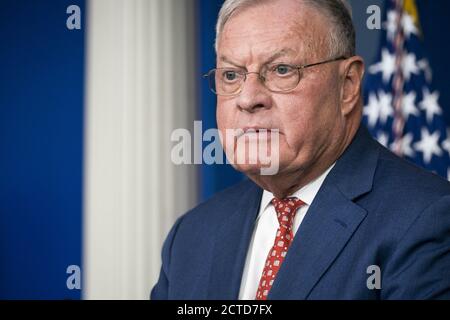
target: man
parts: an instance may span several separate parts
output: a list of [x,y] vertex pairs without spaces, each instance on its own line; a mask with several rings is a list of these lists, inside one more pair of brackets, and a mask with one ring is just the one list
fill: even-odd
[[[217,26],[217,68],[208,74],[218,98],[217,109],[218,127],[224,138],[226,129],[241,129],[244,133],[235,139],[246,139],[246,144],[269,142],[268,133],[279,132],[277,151],[279,160],[277,174],[261,175],[262,161],[235,163],[235,168],[245,173],[249,179],[219,194],[178,219],[165,241],[162,254],[163,262],[160,277],[151,294],[152,299],[425,299],[450,298],[450,187],[447,181],[405,162],[374,141],[361,124],[362,105],[361,86],[364,69],[363,59],[355,55],[355,36],[349,10],[343,0],[227,0],[221,10]],[[247,137],[248,130],[267,131],[266,136]],[[243,152],[223,142],[227,155]]]

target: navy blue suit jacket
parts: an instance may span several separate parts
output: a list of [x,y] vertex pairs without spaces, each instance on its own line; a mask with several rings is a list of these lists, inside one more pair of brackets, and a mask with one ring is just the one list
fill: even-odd
[[[350,145],[327,176],[299,228],[269,293],[268,299],[413,299],[450,298],[450,183],[399,158],[373,140],[365,128],[361,127]],[[247,253],[260,203],[262,190],[249,179],[220,193],[179,218],[171,230],[163,246],[160,278],[151,293],[151,299],[237,299]],[[369,289],[367,281],[374,271],[367,272],[367,267],[377,265],[381,272],[381,289]]]

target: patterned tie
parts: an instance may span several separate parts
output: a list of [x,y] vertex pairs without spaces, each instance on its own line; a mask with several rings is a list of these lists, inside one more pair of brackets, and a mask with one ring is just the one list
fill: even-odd
[[305,203],[297,198],[292,197],[280,200],[275,198],[271,201],[277,213],[277,217],[280,225],[277,231],[273,247],[269,251],[259,284],[256,296],[256,300],[266,300],[277,273],[285,257],[289,247],[293,239],[293,234],[292,229],[294,217],[298,208]]

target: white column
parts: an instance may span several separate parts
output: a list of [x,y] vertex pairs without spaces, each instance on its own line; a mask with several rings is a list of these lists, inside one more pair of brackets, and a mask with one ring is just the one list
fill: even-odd
[[195,95],[195,59],[194,0],[90,0],[88,4],[86,67],[84,212],[84,235],[83,294],[86,299],[148,299],[151,287],[156,282],[161,262],[160,257],[162,242],[175,219],[196,203],[196,174],[194,165],[174,166],[170,157],[173,144],[170,140],[171,132],[177,128],[192,128],[196,114]]

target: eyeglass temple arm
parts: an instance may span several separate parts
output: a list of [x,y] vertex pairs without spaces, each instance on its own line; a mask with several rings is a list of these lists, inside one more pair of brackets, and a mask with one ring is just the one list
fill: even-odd
[[314,66],[319,65],[336,61],[340,60],[344,60],[348,59],[348,58],[344,56],[341,56],[336,58],[328,60],[315,63],[306,65],[301,65],[297,67],[300,69],[302,69]]

